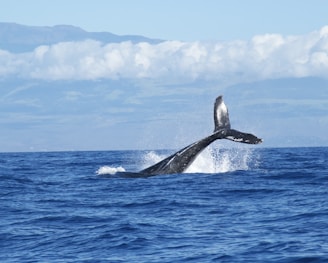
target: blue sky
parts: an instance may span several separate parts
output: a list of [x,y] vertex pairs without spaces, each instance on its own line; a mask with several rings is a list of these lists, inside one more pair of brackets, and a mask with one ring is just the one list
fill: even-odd
[[259,34],[272,33],[278,33],[284,35],[304,34],[320,28],[328,23],[328,18],[327,14],[328,4],[327,0],[314,0],[310,1],[302,0],[250,0],[246,1],[234,0],[140,0],[91,0],[58,0],[54,1],[34,0],[23,1],[19,0],[1,0],[0,21],[5,22],[14,22],[29,25],[42,25],[51,26],[59,24],[66,24],[78,26],[90,31],[105,31],[120,34],[136,34],[154,38],[188,41],[203,40],[224,40],[247,39]]
[[33,26],[74,25],[89,31],[106,31],[121,35],[131,34],[168,40],[157,44],[124,42],[120,43],[103,43],[93,40],[57,43],[52,45],[43,45],[24,53],[13,53],[0,49],[0,151],[148,149],[161,148],[178,148],[209,134],[213,129],[212,111],[214,98],[222,93],[230,110],[230,117],[234,128],[254,133],[264,138],[265,146],[319,146],[328,145],[326,133],[328,129],[328,82],[327,78],[328,66],[328,1],[254,1],[181,1],[152,1],[148,0],[130,1],[74,1],[34,1],[1,1],[0,22],[12,22]]

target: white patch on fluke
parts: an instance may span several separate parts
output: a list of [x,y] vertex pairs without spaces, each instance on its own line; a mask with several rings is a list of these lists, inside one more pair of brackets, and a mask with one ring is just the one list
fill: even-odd
[[[236,142],[243,142],[243,138],[236,138],[232,136],[228,136],[225,138]],[[245,142],[249,142],[249,140],[245,140]]]
[[220,126],[224,126],[227,124],[223,122],[225,122],[225,118],[222,118],[222,116],[226,116],[228,111],[226,106],[223,101],[220,105],[221,106],[218,106],[216,110],[217,112],[217,117],[218,125]]
[[216,113],[218,117],[218,121],[220,126],[224,125],[223,124],[221,120],[222,120],[222,116],[228,115],[227,114],[228,110],[226,105],[225,105],[223,101],[220,106],[216,109]]

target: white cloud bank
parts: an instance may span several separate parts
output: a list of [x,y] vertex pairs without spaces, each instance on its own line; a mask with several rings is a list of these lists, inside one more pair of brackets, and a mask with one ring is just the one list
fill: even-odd
[[30,53],[14,54],[0,49],[0,77],[15,76],[31,78],[56,80],[71,79],[75,80],[109,78],[113,79],[126,78],[155,78],[188,81],[197,79],[216,80],[233,78],[237,82],[243,80],[257,80],[270,78],[315,76],[328,77],[328,25],[319,30],[302,36],[284,36],[277,34],[258,35],[247,41],[217,42],[190,42],[168,41],[153,45],[146,43],[134,44],[130,42],[107,44],[91,40],[80,42],[65,42],[49,46],[40,46]]

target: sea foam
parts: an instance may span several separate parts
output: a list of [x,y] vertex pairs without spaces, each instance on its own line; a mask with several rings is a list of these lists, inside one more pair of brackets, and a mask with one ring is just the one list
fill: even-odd
[[125,172],[125,169],[122,167],[121,166],[117,167],[105,166],[103,166],[99,168],[96,172],[97,175],[104,175],[108,174],[113,175],[117,173],[118,172]]

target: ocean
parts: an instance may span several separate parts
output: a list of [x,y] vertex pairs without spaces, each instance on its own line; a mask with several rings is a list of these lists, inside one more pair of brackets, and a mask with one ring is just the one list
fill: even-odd
[[137,171],[167,156],[172,151],[119,151],[0,153],[0,186],[1,190],[0,231],[0,262],[231,262],[328,262],[328,148],[255,148],[245,147],[229,149],[209,147],[184,174],[163,175],[146,178],[123,178],[116,172]]

